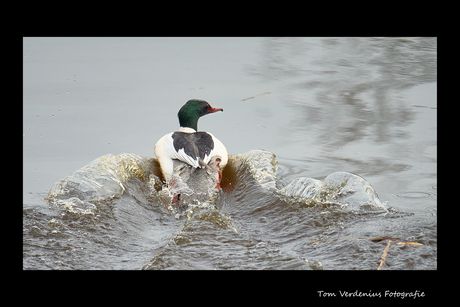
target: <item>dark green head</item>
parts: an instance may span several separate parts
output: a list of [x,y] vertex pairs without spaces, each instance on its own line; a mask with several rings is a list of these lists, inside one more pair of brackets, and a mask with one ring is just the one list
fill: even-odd
[[181,127],[188,127],[193,129],[197,132],[197,123],[199,118],[207,114],[214,113],[218,111],[224,111],[220,108],[212,108],[209,103],[203,100],[195,99],[191,99],[179,110],[178,114],[179,122]]

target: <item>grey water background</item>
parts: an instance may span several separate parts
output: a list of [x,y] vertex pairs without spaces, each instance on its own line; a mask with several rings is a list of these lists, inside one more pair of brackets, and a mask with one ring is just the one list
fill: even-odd
[[[153,156],[153,146],[161,136],[178,128],[177,111],[190,98],[206,99],[213,107],[221,107],[225,112],[203,117],[199,123],[199,129],[212,132],[226,145],[229,154],[239,154],[254,149],[264,149],[275,153],[280,165],[278,172],[281,181],[287,183],[301,176],[323,179],[332,172],[345,171],[363,176],[376,190],[381,200],[397,210],[412,214],[411,218],[384,223],[383,228],[400,227],[405,239],[424,241],[424,250],[407,246],[407,265],[399,265],[388,257],[389,268],[437,269],[437,137],[437,42],[436,38],[23,38],[23,208],[47,208],[43,198],[55,182],[100,156],[110,153],[132,152],[142,156]],[[337,251],[331,250],[325,259],[336,256]]]

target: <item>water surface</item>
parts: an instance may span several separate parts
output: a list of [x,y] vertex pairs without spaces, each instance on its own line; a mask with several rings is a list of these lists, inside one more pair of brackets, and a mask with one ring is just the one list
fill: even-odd
[[[392,218],[334,217],[334,222],[314,222],[312,212],[290,207],[260,192],[243,189],[221,197],[220,208],[240,229],[240,237],[227,227],[219,234],[214,226],[207,230],[198,222],[190,233],[202,232],[203,236],[187,237],[193,242],[181,249],[164,248],[166,268],[303,268],[303,258],[318,262],[326,269],[375,269],[386,242],[344,241],[329,244],[313,243],[348,238],[358,239],[378,235],[395,237],[424,244],[418,247],[404,245],[391,247],[384,269],[437,269],[437,42],[436,38],[23,38],[23,156],[24,268],[143,268],[184,225],[167,212],[125,201],[113,214],[126,219],[122,226],[108,225],[96,232],[77,225],[67,227],[60,238],[51,237],[54,211],[42,200],[55,182],[97,158],[107,154],[128,152],[153,158],[153,146],[161,136],[178,128],[177,111],[190,98],[206,99],[213,107],[222,107],[224,112],[204,117],[199,121],[199,129],[210,131],[226,145],[229,154],[239,154],[255,149],[264,149],[276,154],[279,163],[278,180],[282,186],[301,176],[323,180],[330,173],[343,171],[358,174],[370,182],[382,201],[402,214]],[[118,209],[145,218],[134,222]],[[162,223],[170,225],[162,236],[157,234]],[[301,225],[282,235],[288,225]],[[199,258],[187,256],[195,253],[206,253]],[[131,248],[133,237],[140,248]],[[216,245],[214,253],[205,246]],[[54,254],[66,254],[66,261]],[[253,262],[243,261],[253,254]],[[124,231],[128,233],[127,237],[116,235]],[[251,209],[256,204],[260,211]],[[140,234],[132,229],[142,229]]]

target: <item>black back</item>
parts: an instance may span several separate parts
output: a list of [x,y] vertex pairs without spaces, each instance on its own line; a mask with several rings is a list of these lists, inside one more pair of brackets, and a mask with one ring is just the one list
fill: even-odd
[[173,140],[173,145],[177,153],[180,149],[184,149],[185,154],[191,156],[195,161],[198,156],[204,161],[205,155],[209,156],[210,152],[214,149],[214,143],[212,137],[208,133],[204,132],[187,133],[181,132],[174,132],[172,136]]

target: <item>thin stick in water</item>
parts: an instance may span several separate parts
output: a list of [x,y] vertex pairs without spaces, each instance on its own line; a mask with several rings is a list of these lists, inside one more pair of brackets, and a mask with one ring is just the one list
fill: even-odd
[[389,239],[388,243],[385,248],[383,252],[382,257],[380,261],[380,264],[377,270],[381,270],[382,267],[384,263],[387,256],[387,253],[389,249],[389,247],[392,241],[390,240]]

